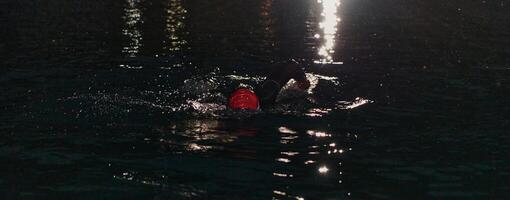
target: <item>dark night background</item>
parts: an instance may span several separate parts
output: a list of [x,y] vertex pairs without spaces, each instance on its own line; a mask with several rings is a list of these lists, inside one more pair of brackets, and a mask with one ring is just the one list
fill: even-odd
[[[510,110],[510,1],[410,0],[340,0],[336,12],[337,21],[331,60],[343,65],[313,63],[321,58],[317,51],[326,44],[320,23],[324,20],[322,3],[336,0],[253,0],[249,1],[233,0],[1,0],[0,6],[0,199],[331,199],[506,199],[510,197],[510,157],[509,115]],[[314,79],[313,103],[285,104],[274,110],[247,116],[233,116],[229,113],[197,109],[192,105],[222,104],[229,91],[240,84],[257,85],[272,63],[289,58],[299,59]]]

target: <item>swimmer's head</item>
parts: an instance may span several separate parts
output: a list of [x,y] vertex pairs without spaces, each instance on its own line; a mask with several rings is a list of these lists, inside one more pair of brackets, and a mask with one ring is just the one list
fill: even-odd
[[246,110],[252,110],[254,111],[259,109],[259,100],[257,96],[252,90],[245,88],[239,88],[233,92],[229,99],[228,108],[233,109],[239,110],[237,109]]

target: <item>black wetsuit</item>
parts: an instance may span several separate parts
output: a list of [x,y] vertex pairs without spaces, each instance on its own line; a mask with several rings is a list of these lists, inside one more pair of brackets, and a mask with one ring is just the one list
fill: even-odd
[[255,92],[259,98],[261,108],[265,109],[273,106],[280,91],[290,79],[294,79],[298,82],[306,82],[306,75],[298,62],[292,60],[283,63],[279,63],[274,66],[270,74],[264,81],[264,82],[255,89]]

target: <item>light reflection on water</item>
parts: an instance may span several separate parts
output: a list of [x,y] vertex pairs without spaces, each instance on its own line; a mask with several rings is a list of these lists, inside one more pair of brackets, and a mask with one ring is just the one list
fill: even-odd
[[[191,49],[186,37],[190,34],[187,30],[185,21],[187,17],[188,13],[181,0],[167,0],[164,5],[164,15],[162,16],[164,20],[164,38],[161,39],[161,50],[162,54],[150,55],[157,58],[162,56],[166,56],[166,58],[174,58],[169,66],[161,66],[162,69],[171,69],[175,67],[181,67],[186,63],[182,57],[183,51]],[[126,0],[123,10],[123,17],[122,34],[124,37],[124,41],[121,52],[125,57],[132,58],[138,57],[142,48],[146,45],[144,42],[144,37],[145,33],[141,29],[144,23],[144,17],[148,17],[142,4],[146,2],[138,0]],[[121,64],[119,67],[129,69],[141,69],[145,67],[140,65],[126,64]]]
[[[352,134],[344,134],[327,130],[320,131],[306,128],[293,128],[285,126],[276,127],[280,142],[273,140],[275,142],[263,144],[268,145],[278,153],[273,155],[260,152],[263,148],[255,146],[250,146],[250,142],[240,146],[239,142],[244,139],[255,140],[259,137],[268,137],[267,132],[243,126],[231,127],[225,122],[214,120],[191,120],[169,125],[160,129],[152,138],[145,138],[144,141],[152,144],[161,146],[174,156],[185,155],[203,155],[207,157],[211,155],[217,155],[221,157],[228,155],[233,156],[246,162],[262,160],[267,160],[268,156],[272,156],[273,164],[267,163],[266,167],[273,170],[268,171],[264,168],[258,168],[254,166],[261,173],[274,178],[275,183],[271,185],[270,191],[259,191],[263,193],[271,193],[274,199],[304,199],[313,198],[309,192],[294,188],[294,184],[323,184],[328,187],[341,189],[346,192],[347,188],[342,188],[343,181],[342,158],[352,150],[352,146],[357,138]],[[166,188],[175,188],[174,194],[187,193],[190,187],[196,192],[194,196],[198,197],[207,195],[207,189],[194,186],[194,184],[188,185],[174,185],[168,174],[177,173],[166,170],[159,172],[138,171],[134,168],[124,167],[112,176],[116,180]],[[198,163],[174,163],[171,158],[170,161],[158,160],[157,163],[173,166],[178,169],[185,170],[184,176],[190,176],[194,169],[208,168],[212,166],[203,166]],[[213,171],[214,177],[219,176],[228,180],[233,178],[227,173]],[[185,164],[194,168],[188,170],[177,167],[181,164]],[[228,168],[219,167],[223,170],[228,170]],[[218,163],[209,163],[213,166]],[[214,162],[222,162],[221,159]],[[277,139],[270,135],[269,137]]]
[[[183,127],[181,127],[174,125],[170,127],[173,133],[178,134],[187,138],[188,138],[188,141],[184,143],[186,151],[206,152],[210,150],[217,149],[221,148],[222,145],[206,145],[200,143],[206,142],[210,142],[214,143],[223,144],[234,142],[238,137],[234,134],[230,133],[225,130],[222,130],[222,125],[219,121],[215,120],[192,120],[186,122]],[[179,129],[186,129],[182,131]]]
[[166,14],[165,27],[166,36],[168,41],[164,41],[164,43],[168,43],[164,47],[164,49],[171,53],[182,50],[184,46],[188,44],[186,40],[179,35],[182,34],[187,34],[187,32],[182,33],[185,26],[184,20],[186,19],[187,10],[182,6],[182,2],[179,0],[169,0],[167,6],[165,10]]
[[[336,134],[328,131],[308,130],[297,130],[283,126],[278,128],[280,135],[281,144],[280,148],[282,149],[279,156],[275,159],[277,168],[273,172],[273,176],[283,182],[301,182],[307,178],[311,178],[316,181],[321,177],[325,180],[335,179],[335,183],[327,183],[332,187],[339,187],[342,183],[342,174],[343,176],[341,161],[336,164],[329,162],[333,160],[341,160],[345,153],[352,150],[351,146],[353,142],[340,141]],[[288,199],[306,199],[306,194],[292,189],[291,185],[284,184],[273,189],[273,199],[279,199],[283,198]],[[298,172],[294,169],[300,165],[309,172]],[[348,133],[344,139],[352,138],[357,139]],[[315,174],[315,177],[308,177],[310,173]],[[307,143],[307,147],[301,145]]]
[[340,0],[318,0],[317,2],[321,4],[322,8],[322,12],[321,14],[322,20],[319,24],[319,28],[321,29],[321,33],[317,33],[313,36],[322,41],[322,45],[318,49],[318,54],[321,59],[314,61],[315,63],[326,64],[342,64],[342,62],[338,62],[334,61],[333,56],[335,52],[334,48],[336,43],[335,39],[337,32],[337,25],[340,21],[340,18],[338,17],[337,10],[341,3]]
[[[186,37],[189,33],[186,29],[185,19],[186,20],[188,12],[182,4],[182,0],[168,0],[165,10],[166,19],[165,20],[165,27],[166,39],[163,43],[163,48],[164,52],[170,56],[172,56],[190,48]],[[171,64],[170,68],[177,67],[182,67],[185,63],[182,61]],[[161,67],[166,69],[169,67]]]
[[122,49],[123,54],[128,57],[135,57],[137,56],[142,45],[142,34],[140,30],[140,25],[143,24],[142,16],[142,12],[140,8],[140,0],[126,0],[123,17],[124,25],[123,30],[122,28],[122,33],[126,38],[128,42],[124,46]]
[[339,109],[343,109],[346,110],[350,109],[354,109],[363,105],[373,103],[374,101],[360,97],[358,97],[353,101],[340,101],[338,102],[336,107]]

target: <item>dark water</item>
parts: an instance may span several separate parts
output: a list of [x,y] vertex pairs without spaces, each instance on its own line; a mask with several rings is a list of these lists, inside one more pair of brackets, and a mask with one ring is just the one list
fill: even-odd
[[[403,1],[342,0],[317,2],[310,0],[207,1],[191,0],[123,0],[111,1],[89,0],[2,0],[0,4],[0,134],[0,199],[425,199],[508,199],[510,195],[510,138],[509,134],[510,98],[510,0],[482,1]],[[220,110],[227,94],[240,84],[255,85],[266,75],[271,62],[293,57],[305,63],[314,87],[304,99],[282,100],[277,108],[260,113],[234,113]],[[292,97],[292,90],[285,90],[282,98]]]

